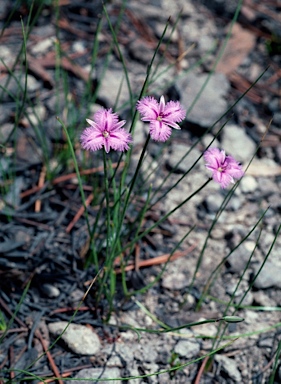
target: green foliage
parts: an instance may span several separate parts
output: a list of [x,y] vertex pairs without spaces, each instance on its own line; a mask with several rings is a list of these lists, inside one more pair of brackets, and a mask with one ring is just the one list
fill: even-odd
[[173,379],[177,371],[178,370],[174,368],[180,368],[181,366],[181,362],[177,353],[173,351],[169,360],[170,367],[174,369],[170,372],[170,379]]
[[5,331],[7,329],[7,325],[5,317],[2,311],[0,309],[0,331]]

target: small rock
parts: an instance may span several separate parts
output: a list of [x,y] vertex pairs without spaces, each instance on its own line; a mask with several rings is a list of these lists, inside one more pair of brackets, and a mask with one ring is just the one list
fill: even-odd
[[179,273],[171,274],[169,274],[163,277],[162,282],[162,286],[167,289],[172,290],[180,290],[187,287],[189,283],[189,282],[185,274],[184,274],[180,272]]
[[[71,323],[63,334],[62,339],[73,352],[82,355],[93,355],[97,353],[100,348],[100,341],[96,333],[91,329],[83,325]],[[63,332],[66,327],[68,323],[64,321],[52,323],[48,324],[49,331],[57,337]]]
[[184,357],[187,359],[189,359],[193,358],[198,355],[199,351],[200,351],[200,347],[199,343],[194,342],[189,340],[180,340],[176,345],[174,349],[174,352],[178,354],[179,356]]
[[76,289],[72,291],[70,295],[70,299],[73,305],[77,305],[77,303],[79,303],[83,298],[85,293],[81,290],[80,289]]
[[240,183],[240,187],[243,193],[250,193],[255,192],[258,187],[258,184],[255,178],[252,176],[245,175],[242,179]]
[[250,257],[251,253],[251,251],[246,248],[244,244],[241,244],[238,248],[234,250],[227,260],[227,265],[228,263],[229,269],[233,272],[238,273],[242,272],[245,268]]
[[153,52],[150,46],[142,39],[135,39],[128,45],[129,52],[132,57],[139,62],[146,64],[149,64],[153,55]]
[[46,113],[46,109],[42,104],[41,106],[40,104],[33,107],[28,107],[26,110],[26,115],[29,117],[25,117],[22,119],[22,123],[26,126],[30,126],[28,125],[39,127],[45,119]]
[[222,195],[219,193],[215,193],[207,196],[204,202],[204,204],[206,208],[208,213],[215,213],[219,210],[224,199]]
[[215,357],[215,361],[221,365],[221,369],[233,380],[237,383],[241,383],[242,381],[241,373],[240,372],[237,367],[235,360],[232,359],[225,356],[216,354]]
[[129,99],[129,94],[124,73],[121,69],[116,69],[112,68],[106,72],[106,76],[102,78],[101,83],[99,89],[98,98],[105,102],[107,106],[111,107],[115,104],[118,98],[118,106],[120,106],[127,103]]
[[269,307],[274,307],[276,306],[276,302],[266,294],[262,291],[260,290],[258,291],[253,293],[253,297],[256,304],[256,305],[260,306]]
[[[0,121],[0,140],[2,143],[7,141],[6,140],[8,139],[14,128],[14,124],[8,123],[4,123],[3,125]],[[0,109],[0,113],[1,115],[1,111]]]
[[74,42],[72,47],[74,52],[78,52],[80,53],[85,51],[85,43],[82,41],[76,41]]
[[121,374],[119,369],[114,367],[110,368],[104,367],[106,368],[90,368],[82,369],[80,372],[79,370],[78,374],[73,378],[78,380],[70,380],[66,381],[66,384],[88,384],[92,378],[94,383],[98,383],[99,381],[93,380],[95,379],[103,379],[102,382],[106,382],[105,378],[106,379],[111,379],[109,382],[113,384],[120,384],[120,380],[111,380],[113,379],[117,379],[121,377]]
[[228,79],[222,74],[217,73],[212,75],[209,80],[207,74],[191,74],[177,81],[176,85],[180,92],[181,97],[181,101],[183,105],[189,106],[203,87],[206,81],[208,81],[205,86],[204,90],[187,116],[187,121],[202,127],[204,128],[208,128],[214,124],[225,112],[227,108],[226,95],[230,86]]
[[222,147],[226,152],[229,155],[233,156],[236,160],[240,162],[245,163],[251,159],[254,154],[256,150],[256,145],[254,141],[248,136],[244,129],[234,124],[229,124],[224,127],[222,134]]
[[171,382],[169,373],[168,372],[164,372],[166,373],[161,374],[158,376],[158,380],[159,384],[166,384],[170,382]]
[[45,283],[47,284],[42,284],[40,288],[43,293],[48,297],[51,298],[55,298],[59,296],[60,294],[60,290],[56,287],[50,284]]
[[18,162],[21,164],[26,161],[29,164],[34,164],[41,163],[43,154],[42,148],[38,147],[36,143],[21,132],[19,131],[17,134],[18,137],[16,143],[16,153]]
[[133,145],[135,146],[139,144],[143,145],[147,134],[146,133],[144,127],[144,125],[142,121],[138,120],[136,123],[134,132],[133,137]]
[[[181,173],[185,173],[199,158],[201,154],[201,152],[195,148],[194,148],[188,153],[188,152],[191,148],[186,145],[182,144],[174,143],[173,141],[172,146],[172,155],[168,157],[167,162],[168,167],[176,172]],[[198,168],[200,164],[198,162],[195,167]],[[186,157],[187,152],[188,154]]]
[[32,54],[37,55],[42,54],[46,54],[47,51],[54,46],[54,37],[50,37],[43,40],[32,46],[31,50]]
[[20,205],[21,201],[20,192],[24,189],[25,185],[24,182],[24,178],[21,176],[17,177],[16,177],[9,189],[9,191],[5,196],[5,202],[10,204],[16,207]]
[[[268,288],[273,287],[281,288],[281,283],[280,274],[276,272],[280,271],[280,267],[279,267],[271,261],[267,261],[263,267],[257,278],[254,283],[254,287],[260,289],[264,289]],[[256,265],[254,269],[254,271],[255,275],[256,275],[260,267],[260,265]]]
[[[13,59],[13,51],[9,48],[3,44],[1,47],[0,58],[2,60],[7,64],[7,59],[8,57],[11,62]],[[2,7],[2,4],[1,5]]]
[[[213,324],[207,323],[205,324],[201,324],[197,325],[192,328],[195,334],[198,335],[198,334],[201,335],[212,337],[216,335],[217,333],[217,327]],[[205,318],[201,318],[197,321],[202,321],[206,320]]]
[[233,195],[227,205],[226,209],[228,210],[235,211],[239,210],[240,206],[241,208],[242,201],[241,197],[239,197],[235,195],[234,196]]
[[150,363],[155,363],[156,360],[158,356],[157,350],[156,352],[155,347],[156,346],[144,344],[142,345],[138,345],[138,348],[136,348],[134,356],[134,358],[143,362]]

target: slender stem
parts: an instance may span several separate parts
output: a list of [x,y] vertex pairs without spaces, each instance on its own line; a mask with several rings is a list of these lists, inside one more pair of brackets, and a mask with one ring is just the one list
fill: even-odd
[[111,236],[110,223],[110,218],[111,220],[110,213],[110,208],[109,203],[110,205],[109,191],[108,172],[107,168],[107,164],[106,153],[104,149],[103,151],[103,155],[104,173],[105,193],[106,207],[106,226],[107,230],[106,239],[106,259],[107,261],[110,254],[110,240]]
[[143,160],[148,144],[150,139],[150,135],[148,135],[147,139],[144,146],[135,172],[132,180],[130,186],[128,193],[127,193],[123,209],[117,230],[112,252],[114,254],[119,236],[120,234],[123,223],[126,213],[129,204],[129,200],[140,170]]
[[132,243],[135,243],[150,232],[156,227],[163,222],[171,215],[184,205],[187,202],[198,193],[207,186],[207,185],[212,179],[213,178],[209,178],[205,183],[194,192],[178,205],[173,209],[170,211],[155,223],[132,241],[126,245],[123,249],[124,250],[128,248],[129,247],[131,247]]

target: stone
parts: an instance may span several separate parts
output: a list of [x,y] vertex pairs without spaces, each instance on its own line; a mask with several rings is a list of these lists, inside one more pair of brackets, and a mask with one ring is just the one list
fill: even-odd
[[255,192],[258,188],[258,183],[254,177],[250,175],[245,175],[241,180],[240,184],[240,188],[243,193],[251,193]]
[[172,290],[180,290],[187,287],[189,285],[189,281],[184,273],[179,272],[177,273],[164,275],[162,279],[162,286],[167,289]]
[[25,134],[20,131],[17,132],[16,151],[17,159],[20,164],[22,164],[22,162],[26,162],[29,164],[34,164],[41,163],[42,161],[43,153],[42,148],[35,143],[31,138],[29,139]]
[[234,250],[227,260],[227,264],[231,272],[240,273],[244,270],[248,262],[251,255],[251,251],[250,250],[246,248],[244,244],[240,244],[238,248]]
[[[71,323],[63,334],[61,338],[67,345],[69,349],[76,353],[80,355],[94,355],[99,351],[100,347],[100,342],[99,338],[95,332],[91,329],[83,325]],[[50,323],[48,326],[50,332],[56,337],[60,335],[64,330],[67,326],[68,323],[65,321],[59,321],[61,322]]]
[[[23,73],[15,72],[12,77],[8,75],[5,75],[0,78],[0,86],[7,90],[7,91],[0,92],[2,96],[2,101],[5,102],[12,100],[11,99],[10,93],[16,98],[21,98],[23,94],[25,87],[25,81],[28,94],[29,93],[33,93],[40,89],[41,85],[39,81],[36,80],[33,76],[28,74],[26,77]],[[19,90],[19,83],[21,87],[21,90]]]
[[32,126],[40,127],[45,119],[46,115],[46,109],[43,104],[39,104],[32,107],[28,107],[26,110],[26,116],[22,119],[22,123],[26,126],[32,125],[30,126],[34,127]]
[[[280,267],[274,263],[270,261],[267,261],[263,267],[261,271],[257,277],[254,283],[254,287],[260,289],[264,289],[268,288],[273,287],[281,288],[281,283],[280,274],[276,271],[280,271]],[[256,275],[260,267],[260,265],[256,265],[254,268],[254,274]]]
[[222,355],[216,354],[215,357],[215,361],[221,365],[221,369],[235,382],[240,384],[242,381],[241,373],[240,372],[237,367],[235,360],[228,357]]
[[32,46],[31,50],[32,54],[37,55],[42,54],[46,54],[47,51],[54,46],[55,42],[55,41],[54,37],[50,37],[43,40]]
[[244,129],[234,124],[227,124],[224,128],[222,132],[222,141],[221,145],[224,150],[228,154],[232,156],[239,162],[246,163],[250,161],[256,150],[256,145],[254,141],[249,137]]
[[1,143],[6,142],[6,141],[12,133],[14,129],[14,124],[8,123],[3,123],[5,124],[0,123],[0,141]]
[[40,287],[41,290],[47,297],[51,298],[55,298],[59,296],[60,294],[60,290],[58,288],[51,284],[49,284],[45,283],[47,284],[42,284]]
[[[116,103],[118,99],[118,107],[123,105],[127,105],[129,98],[129,93],[123,69],[116,69],[112,68],[107,71],[105,76],[101,80],[100,86],[99,87],[98,98],[105,103],[107,107],[113,107]],[[132,81],[132,79],[129,80]]]
[[175,345],[174,352],[176,353],[180,356],[185,358],[187,359],[191,359],[195,357],[199,354],[200,350],[200,344],[189,340],[181,340]]
[[12,205],[12,206],[16,207],[20,206],[21,201],[20,194],[22,190],[23,190],[25,186],[24,182],[24,178],[21,176],[17,177],[16,177],[9,189],[8,193],[5,196],[5,202]]
[[153,56],[153,51],[152,49],[144,40],[140,39],[134,39],[129,45],[128,47],[130,55],[136,60],[147,65],[150,63]]
[[103,379],[103,381],[101,382],[103,382],[107,381],[104,379],[111,379],[109,382],[112,384],[119,384],[121,380],[114,380],[112,379],[117,379],[121,377],[121,374],[119,368],[113,367],[109,368],[106,367],[102,368],[89,368],[83,369],[80,371],[78,373],[74,378],[74,380],[68,380],[67,379],[66,384],[88,384],[93,378],[93,382],[98,383],[95,379]]
[[[179,90],[181,97],[181,103],[186,106],[190,106],[203,87],[204,89],[192,109],[188,114],[186,120],[189,122],[204,128],[208,128],[211,126],[226,112],[227,108],[226,95],[230,86],[228,79],[222,74],[215,73],[209,79],[207,74],[190,74],[176,81],[176,85]],[[207,86],[204,86],[205,82]]]
[[204,202],[205,207],[206,207],[208,213],[217,213],[221,207],[221,203],[222,204],[224,199],[222,195],[219,193],[215,193],[207,196]]
[[[188,151],[192,148],[186,145],[173,142],[171,150],[172,154],[168,157],[167,162],[168,169],[169,168],[174,170],[174,172],[180,173],[184,173],[198,160],[202,153],[198,150],[199,149],[193,148],[188,154]],[[201,164],[198,162],[195,167],[197,170]]]

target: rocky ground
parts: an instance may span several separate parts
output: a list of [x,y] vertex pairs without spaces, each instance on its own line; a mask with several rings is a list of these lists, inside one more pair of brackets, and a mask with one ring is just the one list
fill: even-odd
[[[146,70],[169,17],[168,36],[181,11],[181,15],[169,44],[166,37],[157,57],[159,75],[149,90],[151,94],[179,100],[190,111],[180,131],[174,131],[169,144],[158,159],[159,145],[151,141],[143,169],[155,169],[151,181],[156,187],[172,169],[164,189],[177,182],[198,158],[222,125],[229,120],[214,143],[231,154],[246,167],[262,142],[246,174],[210,234],[192,290],[190,284],[208,232],[227,193],[213,182],[168,219],[160,229],[146,237],[140,246],[140,260],[167,255],[191,228],[196,227],[183,244],[176,260],[169,262],[160,282],[143,295],[138,295],[129,303],[121,303],[110,321],[112,326],[102,326],[90,293],[62,338],[45,357],[37,361],[28,371],[38,376],[63,376],[61,383],[85,383],[67,378],[114,378],[145,375],[167,370],[195,359],[200,361],[175,371],[127,381],[131,383],[268,383],[274,364],[280,336],[281,279],[280,235],[259,275],[255,278],[270,249],[280,225],[281,146],[280,77],[280,1],[272,0],[265,4],[252,0],[244,1],[238,18],[233,27],[231,37],[221,55],[225,37],[235,13],[237,1],[144,0],[128,1],[119,30],[118,40],[124,56],[134,94],[138,94],[145,78]],[[78,130],[72,134],[77,138],[84,126],[87,108],[80,100],[90,75],[93,91],[99,86],[96,103],[91,106],[92,111],[99,105],[113,107],[124,77],[117,49],[107,56],[112,39],[106,20],[100,34],[100,44],[96,66],[90,74],[91,50],[102,8],[99,2],[60,1],[59,15],[49,6],[45,6],[27,41],[27,60],[13,67],[22,42],[21,18],[27,22],[29,2],[23,3],[8,20],[14,4],[0,1],[1,29],[5,26],[1,39],[0,85],[10,90],[1,94],[0,138],[7,148],[1,152],[0,269],[1,277],[0,307],[7,321],[17,311],[13,325],[0,345],[0,366],[4,382],[25,383],[17,370],[26,369],[61,333],[94,275],[94,268],[83,269],[86,225],[82,216],[72,229],[69,225],[82,204],[73,176],[37,186],[42,172],[43,142],[50,157],[58,153],[66,141],[58,125],[56,115],[71,122]],[[225,336],[243,335],[216,354],[203,373],[205,360],[200,358],[209,352],[218,329],[217,323],[203,325],[171,333],[156,334],[142,333],[139,342],[134,331],[117,329],[120,323],[145,328],[157,326],[143,307],[163,322],[173,327],[203,319],[220,318],[232,295],[235,303],[246,307],[235,312],[246,320],[226,326]],[[202,158],[166,198],[155,206],[148,220],[152,222],[179,203],[206,181],[208,175]],[[151,281],[162,270],[163,264],[128,273],[128,280],[136,290]],[[24,86],[24,68],[28,68],[26,101],[21,119],[16,121],[18,105],[13,98],[19,91],[19,84],[13,79],[7,83],[10,69]],[[68,96],[65,98],[63,84],[57,88],[55,41],[59,37],[64,56],[60,63],[68,77]],[[225,259],[199,312],[194,311],[202,291],[214,269]],[[147,132],[139,122],[136,130],[134,162],[137,158]],[[121,1],[109,2],[107,8],[111,21],[115,24],[121,11]],[[128,100],[129,94],[123,82],[118,105]],[[235,102],[264,71],[263,76],[236,105]],[[19,309],[17,305],[31,276],[31,285]],[[281,381],[280,361],[272,384]],[[65,167],[54,161],[54,168],[63,176]],[[262,223],[247,237],[266,210]],[[106,76],[102,77],[105,60],[109,60]],[[11,184],[7,183],[10,174],[15,175]],[[93,206],[88,212],[94,216],[96,211]],[[194,100],[204,83],[204,91]],[[203,135],[209,127],[214,127],[207,135]],[[56,17],[59,23],[59,36],[56,27]],[[190,147],[190,154],[183,158]]]

